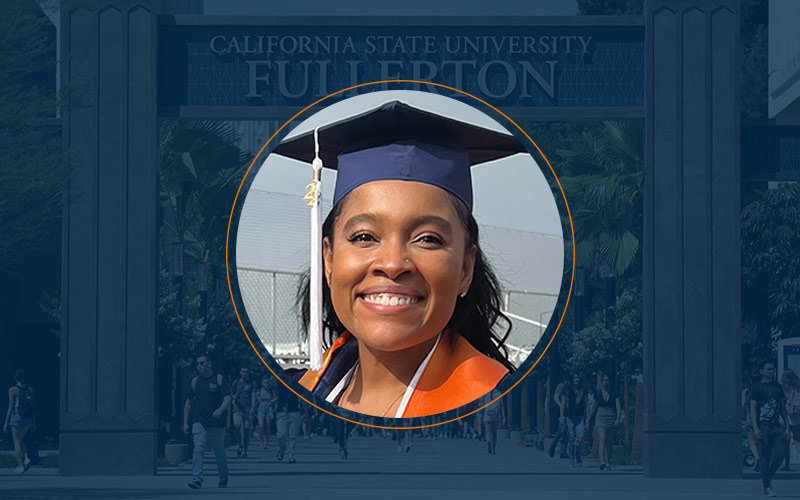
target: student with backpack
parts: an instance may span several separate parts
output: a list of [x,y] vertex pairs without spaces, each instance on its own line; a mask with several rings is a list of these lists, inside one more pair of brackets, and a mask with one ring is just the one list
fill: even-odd
[[754,435],[758,441],[761,463],[760,468],[764,497],[775,497],[776,493],[772,487],[772,479],[783,461],[790,429],[788,423],[785,404],[786,400],[783,389],[775,380],[775,364],[769,360],[764,360],[759,365],[762,378],[759,383],[753,385],[750,390],[750,409]]
[[23,438],[29,429],[35,431],[36,427],[35,416],[35,401],[33,388],[26,384],[26,372],[20,369],[16,371],[14,376],[16,384],[8,390],[9,402],[6,418],[4,422],[3,431],[7,432],[10,425],[18,467],[14,469],[14,473],[24,473],[30,467],[31,461],[27,454],[27,448]]
[[190,387],[190,392],[184,407],[184,433],[193,433],[194,449],[192,461],[192,471],[193,477],[188,487],[195,489],[201,488],[203,483],[203,463],[207,443],[210,439],[216,460],[219,476],[218,487],[223,488],[227,486],[228,478],[228,468],[224,444],[226,411],[231,401],[231,397],[222,375],[214,372],[211,359],[206,355],[202,355],[197,358],[197,367],[198,375],[191,380]]

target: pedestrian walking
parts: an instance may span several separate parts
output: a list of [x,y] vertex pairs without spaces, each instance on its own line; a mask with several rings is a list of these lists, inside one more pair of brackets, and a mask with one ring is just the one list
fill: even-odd
[[573,374],[571,383],[566,391],[564,408],[565,422],[567,427],[568,439],[568,450],[570,466],[574,466],[582,464],[581,453],[586,422],[587,406],[587,399],[585,394],[581,377],[577,374]]
[[2,432],[8,432],[10,426],[14,446],[15,454],[18,465],[12,472],[16,473],[23,473],[28,470],[31,464],[26,444],[24,440],[26,433],[30,430],[35,432],[36,426],[34,389],[26,382],[26,371],[21,369],[15,372],[15,385],[9,388],[8,394],[9,402]]
[[262,378],[261,386],[256,395],[258,403],[257,411],[258,431],[262,449],[267,449],[270,434],[271,424],[275,416],[274,411],[274,404],[277,398],[274,386],[274,380],[267,375]]
[[596,389],[593,403],[592,414],[596,410],[595,424],[598,435],[598,446],[600,462],[599,466],[600,470],[611,470],[611,455],[616,427],[620,423],[621,405],[620,400],[613,389],[610,376],[606,374],[602,374],[601,379],[601,386]]
[[210,441],[215,456],[219,477],[218,487],[222,488],[226,487],[228,482],[228,469],[224,446],[226,410],[229,406],[231,398],[223,376],[214,372],[212,361],[208,355],[201,355],[196,359],[198,375],[191,380],[189,393],[184,408],[184,433],[192,432],[194,447],[192,462],[192,480],[189,484],[190,488],[197,489],[203,486],[203,465],[207,442]]
[[750,409],[750,391],[753,385],[757,384],[760,380],[761,376],[758,370],[754,368],[751,374],[749,384],[742,392],[742,425],[744,426],[750,451],[754,458],[752,469],[758,473],[760,470],[760,454],[757,441],[754,435]]
[[562,381],[555,387],[553,398],[553,404],[549,407],[554,409],[559,418],[558,419],[557,430],[550,445],[549,452],[549,457],[554,457],[556,446],[560,443],[559,454],[560,458],[567,458],[567,446],[568,436],[564,414],[563,416],[564,393],[566,386],[566,381]]
[[288,463],[296,463],[295,451],[297,438],[301,423],[301,414],[299,406],[298,397],[282,384],[280,384],[277,389],[276,418],[277,438],[279,445],[279,449],[276,456],[277,461],[282,461],[285,455],[288,456]]
[[[498,430],[501,421],[504,417],[503,406],[502,402],[498,400],[483,409],[483,422],[485,429],[485,435],[487,443],[488,453],[492,455],[496,455],[497,438]],[[501,393],[498,389],[494,389],[484,397],[483,404],[487,404],[492,401],[500,397]]]
[[237,456],[246,458],[248,455],[248,448],[253,418],[256,408],[256,397],[254,384],[249,378],[249,369],[246,367],[242,367],[239,373],[240,377],[233,382],[231,388],[233,407],[232,417],[238,445]]
[[765,361],[760,364],[761,381],[753,386],[750,391],[750,409],[754,435],[758,442],[760,450],[760,468],[763,491],[763,496],[772,497],[776,496],[772,484],[772,479],[784,459],[784,454],[790,429],[787,418],[784,393],[782,388],[775,380],[775,364],[770,361]]

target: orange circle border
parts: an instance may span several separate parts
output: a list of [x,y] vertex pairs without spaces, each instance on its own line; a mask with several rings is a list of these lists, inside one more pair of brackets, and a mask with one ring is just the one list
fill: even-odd
[[[551,164],[539,147],[521,127],[504,113],[494,106],[479,98],[456,88],[437,83],[413,80],[381,80],[351,86],[332,93],[316,101],[302,109],[289,119],[269,138],[256,155],[242,178],[235,197],[227,225],[225,255],[226,277],[233,307],[238,321],[248,341],[256,354],[262,362],[275,377],[279,381],[298,397],[310,405],[330,415],[354,424],[376,428],[396,430],[406,430],[419,429],[446,424],[474,414],[486,407],[491,405],[506,395],[528,376],[549,349],[559,330],[567,311],[574,283],[575,265],[575,236],[572,218],[567,199],[562,186]],[[290,122],[296,119],[306,111],[329,98],[357,88],[386,83],[410,83],[432,85],[453,91],[465,95],[482,103],[501,115],[516,127],[533,145],[546,162],[558,185],[563,197],[569,220],[572,240],[572,268],[570,284],[566,302],[557,326],[547,345],[537,359],[523,376],[497,398],[465,415],[433,424],[403,427],[385,426],[364,423],[346,418],[324,409],[309,401],[294,390],[277,375],[261,355],[248,334],[237,309],[232,289],[229,266],[229,242],[231,225],[239,195],[246,179],[252,168],[267,146]]]

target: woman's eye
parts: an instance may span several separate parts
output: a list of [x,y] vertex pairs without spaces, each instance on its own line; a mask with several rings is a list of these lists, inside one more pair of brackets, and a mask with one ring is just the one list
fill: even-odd
[[372,235],[368,233],[358,233],[348,238],[348,242],[371,242],[376,241]]
[[444,239],[436,235],[432,234],[424,234],[417,238],[418,242],[431,245],[437,245],[439,246],[444,244]]

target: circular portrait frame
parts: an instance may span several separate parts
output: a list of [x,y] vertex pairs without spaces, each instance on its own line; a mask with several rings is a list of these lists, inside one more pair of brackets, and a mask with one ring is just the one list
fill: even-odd
[[[572,217],[566,195],[555,171],[546,156],[525,130],[499,109],[478,97],[456,88],[437,83],[414,80],[382,80],[351,86],[337,91],[317,100],[300,110],[279,127],[265,143],[254,157],[247,169],[237,189],[230,212],[226,233],[225,261],[226,275],[231,300],[237,320],[248,342],[265,367],[290,391],[304,402],[325,413],[353,424],[376,428],[394,430],[403,430],[420,429],[449,423],[474,414],[497,402],[522,382],[538,364],[548,351],[561,326],[567,311],[574,283],[575,267],[575,237]],[[280,377],[265,359],[254,343],[240,314],[232,284],[230,265],[231,230],[240,196],[250,174],[258,159],[273,142],[291,123],[319,104],[347,92],[372,86],[390,84],[408,84],[432,86],[452,91],[462,96],[467,97],[482,104],[501,116],[526,138],[544,160],[548,167],[560,191],[569,221],[569,227],[572,244],[572,254],[569,286],[564,305],[555,328],[547,344],[537,358],[524,373],[498,396],[485,404],[460,416],[431,424],[400,426],[379,425],[351,419],[324,408],[310,399],[305,397]],[[417,420],[425,417],[413,417],[396,420]],[[365,414],[360,414],[368,418],[372,416]]]

